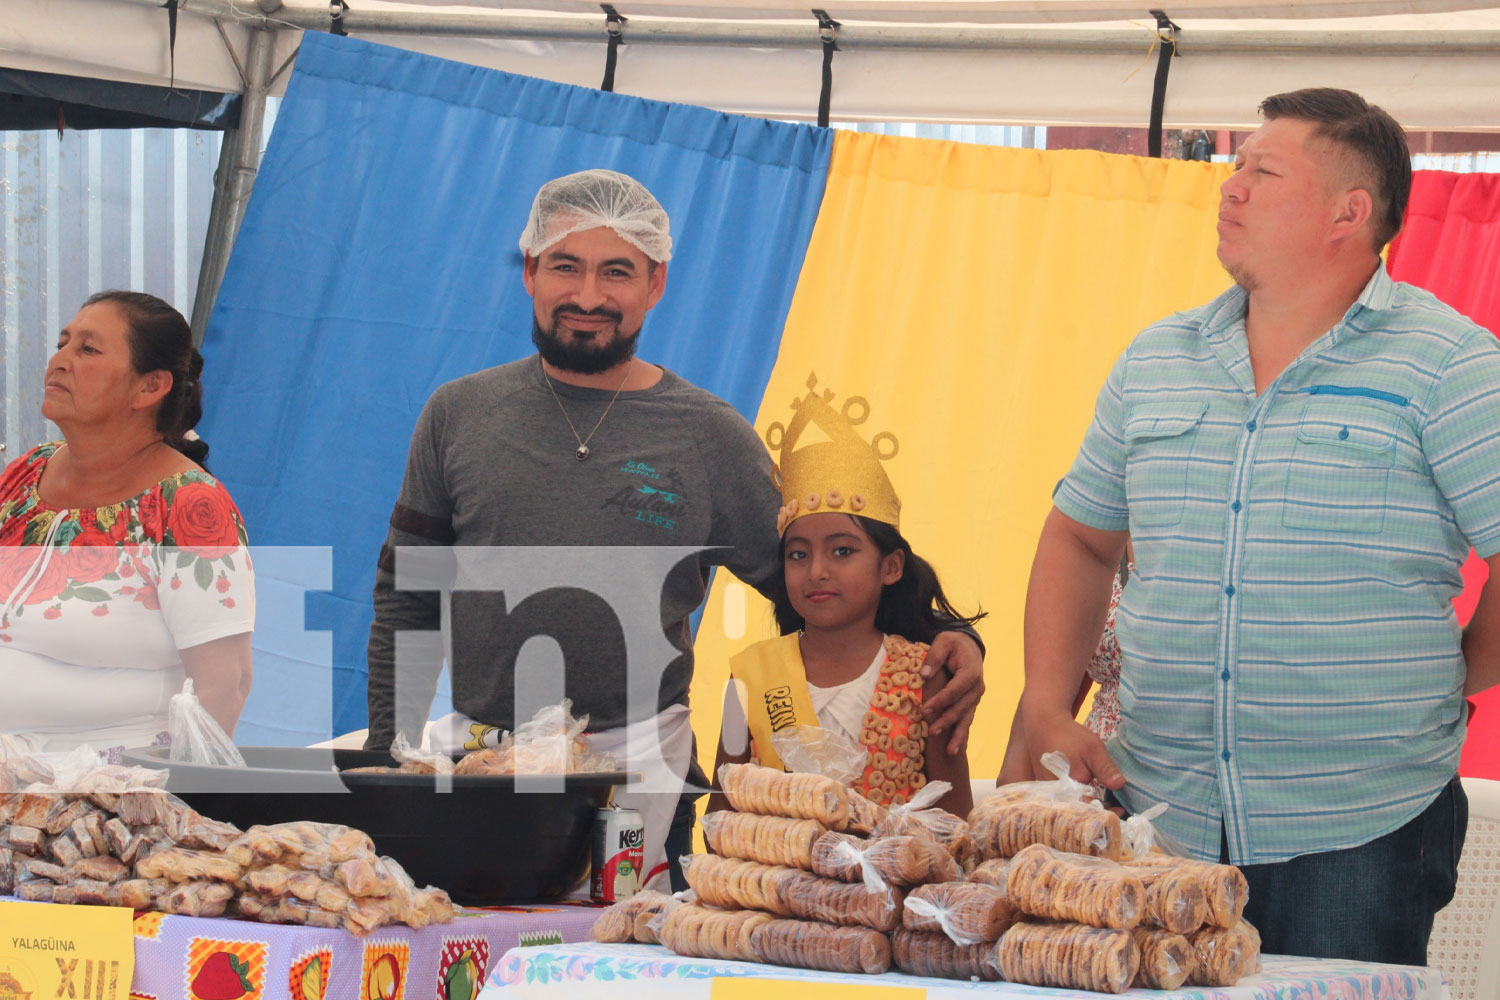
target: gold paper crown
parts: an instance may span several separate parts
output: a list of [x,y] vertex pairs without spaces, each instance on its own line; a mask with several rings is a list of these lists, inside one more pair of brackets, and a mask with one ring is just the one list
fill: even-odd
[[[854,428],[869,419],[870,405],[863,397],[850,396],[839,410],[831,405],[836,394],[830,389],[818,394],[816,374],[809,375],[807,396],[790,404],[795,413],[788,428],[775,422],[766,430],[766,444],[780,458],[772,470],[776,484],[782,491],[783,505],[778,515],[777,530],[780,535],[794,520],[812,513],[839,512],[864,516],[899,528],[900,501],[881,463],[897,455],[899,443],[891,432],[880,432],[868,444]],[[815,423],[829,439],[796,448],[809,423]]]

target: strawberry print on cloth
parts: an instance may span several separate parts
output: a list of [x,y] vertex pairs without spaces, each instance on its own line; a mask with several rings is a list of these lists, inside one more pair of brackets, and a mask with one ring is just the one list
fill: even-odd
[[185,973],[187,982],[187,1000],[261,1000],[264,989],[267,959],[267,946],[265,942],[219,940],[195,937],[190,943]]

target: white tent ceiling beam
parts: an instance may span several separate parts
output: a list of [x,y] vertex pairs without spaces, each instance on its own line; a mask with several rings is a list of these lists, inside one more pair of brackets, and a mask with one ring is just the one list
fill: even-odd
[[[837,32],[839,49],[916,49],[937,52],[964,50],[993,52],[1122,53],[1140,55],[1148,50],[1155,33],[1129,24],[1115,27],[1022,28],[987,25],[903,25],[844,23]],[[1270,53],[1397,55],[1492,54],[1500,51],[1500,29],[1485,31],[1317,30],[1189,29],[1179,38],[1178,51],[1187,54]],[[358,36],[396,33],[604,43],[608,37],[602,12],[588,17],[555,17],[508,13],[455,13],[422,9],[376,9],[358,5],[342,14],[343,29]],[[721,45],[754,48],[822,48],[816,21],[810,17],[795,23],[647,18],[629,14],[623,30],[625,44]],[[248,24],[282,25],[325,31],[331,24],[327,7],[283,6],[266,14],[255,0],[189,0],[189,11]],[[161,0],[120,0],[159,10]]]
[[[1500,130],[1500,7],[1456,12],[1453,4],[1400,4],[1416,14],[1312,21],[1287,18],[1291,4],[1246,4],[1245,12],[1281,14],[1280,20],[1192,20],[1179,10],[1214,11],[1225,6],[1185,0],[1165,5],[1182,29],[1165,106],[1165,127],[1253,128],[1257,102],[1267,94],[1313,85],[1347,86],[1384,105],[1411,129]],[[1025,27],[845,22],[834,64],[833,119],[1020,124],[1145,125],[1149,111],[1155,25],[1147,21],[1043,25],[1035,18]],[[631,0],[615,2],[629,18],[616,78],[618,92],[754,115],[812,120],[820,84],[819,38],[811,15],[790,24],[767,20],[734,24],[734,44],[710,44],[698,36],[669,44],[649,44],[649,31],[722,31],[719,25],[638,16]],[[484,66],[589,87],[599,86],[605,55],[603,13],[578,14],[585,4],[550,0],[552,10],[539,12],[394,3],[383,0],[351,0],[348,27],[358,37]],[[169,78],[166,19],[159,0],[0,0],[0,65],[165,86]],[[328,6],[315,0],[284,3],[268,21],[254,0],[188,0],[180,12],[174,81],[187,88],[239,92],[244,87],[218,26],[244,62],[253,23],[277,27],[271,65],[281,67],[301,38],[294,22],[326,31]],[[498,33],[453,35],[406,31],[363,31],[358,18],[384,15],[480,18]],[[716,13],[741,6],[653,2],[653,7]],[[950,40],[925,47],[895,47],[895,39],[933,34]],[[1384,11],[1392,4],[1324,4],[1309,7]],[[581,40],[568,40],[542,31],[560,21]],[[846,17],[838,0],[828,0],[837,17]],[[286,74],[274,81],[273,94],[285,87]],[[762,0],[759,9],[783,2]]]
[[[1102,22],[1148,18],[1152,2],[1121,3],[1116,0],[832,0],[819,6],[836,19],[876,22],[947,23],[1058,24],[1073,22]],[[1493,3],[1458,0],[1275,0],[1257,3],[1231,3],[1220,0],[1179,0],[1168,7],[1174,18],[1216,18],[1240,20],[1341,18],[1461,12],[1491,8]],[[720,20],[767,19],[801,20],[809,16],[808,0],[758,0],[749,3],[730,0],[634,0],[621,12],[629,16],[649,16]],[[398,5],[409,8],[525,9],[600,17],[599,5],[591,0],[404,0]],[[272,8],[286,0],[258,0],[262,7]],[[201,0],[189,0],[195,8]]]
[[[174,72],[169,52],[166,12],[159,1],[154,8],[111,0],[0,0],[0,66],[155,86],[175,85],[186,89],[241,93],[245,83],[225,47],[226,37],[243,63],[249,50],[249,28],[231,16],[220,20],[185,13],[179,16]],[[278,66],[298,48],[300,32],[287,30],[274,33],[273,67]]]

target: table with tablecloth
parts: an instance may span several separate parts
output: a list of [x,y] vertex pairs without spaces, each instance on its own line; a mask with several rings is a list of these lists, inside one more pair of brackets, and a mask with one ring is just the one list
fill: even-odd
[[[858,996],[878,1000],[952,1000],[987,997],[1026,998],[1048,997],[1099,1000],[1101,994],[1000,983],[957,981],[909,976],[895,972],[879,976],[815,972],[747,962],[714,961],[680,957],[659,946],[581,943],[513,950],[498,958],[481,995],[482,1000],[593,1000],[648,996],[655,1000],[702,1000],[731,993],[715,985],[755,979],[764,981],[749,992],[733,991],[733,996],[827,996],[858,985]],[[1233,988],[1183,988],[1171,991],[1131,991],[1125,994],[1159,1000],[1449,1000],[1443,974],[1435,969],[1284,956],[1263,956],[1263,972],[1244,979]]]
[[131,995],[142,1000],[436,1000],[473,1000],[495,960],[511,950],[533,945],[558,945],[583,940],[601,910],[587,906],[549,904],[532,906],[461,910],[453,921],[416,930],[400,924],[384,927],[361,939],[342,930],[260,923],[244,920],[141,913],[135,917],[135,967]]

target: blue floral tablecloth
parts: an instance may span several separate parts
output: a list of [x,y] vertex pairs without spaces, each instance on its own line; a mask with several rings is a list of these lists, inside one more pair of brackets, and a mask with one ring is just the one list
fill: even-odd
[[[863,984],[873,1000],[879,1000],[881,986],[923,989],[928,1000],[976,996],[1099,998],[1100,994],[1002,983],[978,983],[925,978],[892,973],[877,977],[816,972],[744,962],[723,962],[680,957],[659,946],[581,943],[556,947],[520,948],[508,952],[492,967],[481,1000],[519,1000],[532,997],[556,1000],[599,1000],[603,998],[710,998],[714,978],[756,978],[779,981]],[[1264,956],[1263,971],[1229,989],[1185,988],[1174,991],[1133,990],[1123,996],[1149,997],[1153,1000],[1449,1000],[1444,976],[1436,969],[1281,956]]]

